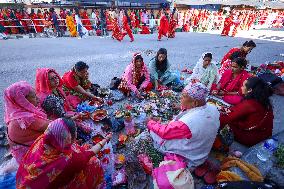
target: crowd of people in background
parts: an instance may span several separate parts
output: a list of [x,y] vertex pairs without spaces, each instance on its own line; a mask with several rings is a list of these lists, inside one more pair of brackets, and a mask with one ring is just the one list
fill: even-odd
[[[187,9],[180,10],[158,9],[154,10],[144,9],[99,9],[75,8],[67,9],[61,8],[57,12],[54,8],[46,9],[41,8],[26,10],[28,9],[16,9],[4,8],[0,10],[0,33],[5,34],[15,34],[42,33],[47,28],[52,27],[62,36],[67,30],[72,37],[78,36],[91,35],[108,35],[108,31],[114,31],[113,37],[121,41],[125,35],[129,35],[132,42],[134,39],[132,34],[150,34],[159,29],[159,40],[163,35],[172,38],[175,36],[174,31],[193,32],[206,32],[214,30],[221,30],[221,35],[228,36],[235,36],[239,30],[249,30],[256,26],[263,27],[274,27],[278,28],[283,27],[284,11],[280,10],[235,9],[229,11],[225,10],[213,11],[205,9]],[[160,26],[166,28],[167,32],[160,30]]]

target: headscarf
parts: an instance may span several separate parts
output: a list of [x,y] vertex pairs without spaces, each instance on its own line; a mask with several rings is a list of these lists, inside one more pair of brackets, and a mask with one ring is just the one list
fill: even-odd
[[36,92],[39,97],[41,102],[49,95],[52,94],[52,88],[51,88],[49,79],[48,74],[51,72],[55,73],[59,80],[59,85],[57,89],[61,92],[64,97],[65,97],[64,93],[62,90],[62,86],[63,82],[60,76],[54,69],[46,68],[38,68],[36,72],[36,77],[35,86]]
[[44,101],[47,97],[53,93],[52,89],[50,86],[50,82],[48,76],[49,73],[51,72],[55,73],[59,80],[59,85],[57,88],[57,89],[59,92],[64,101],[64,107],[65,111],[69,111],[70,109],[70,105],[67,100],[66,96],[62,88],[63,82],[63,81],[60,76],[54,69],[46,68],[38,68],[36,72],[36,79],[35,84],[36,92],[40,100],[40,104],[42,105]]
[[184,88],[183,93],[185,93],[191,97],[191,98],[202,101],[206,101],[207,98],[209,94],[209,90],[208,89],[204,84],[197,82],[198,83],[190,84],[188,85]]
[[[196,65],[193,70],[193,74],[191,75],[189,79],[197,79],[201,81],[201,82],[206,81],[208,81],[208,78],[215,77],[217,82],[219,80],[219,76],[214,74],[218,74],[217,73],[211,72],[212,69],[217,71],[217,69],[216,62],[211,60],[211,62],[208,66],[207,68],[204,68],[203,66],[205,55],[209,53],[212,54],[211,52],[204,52],[198,61]],[[211,68],[210,69],[206,69],[209,67]],[[212,87],[210,86],[209,86],[210,88]]]
[[8,125],[10,121],[21,119],[25,124],[26,125],[21,125],[21,128],[24,129],[28,126],[34,121],[34,117],[37,117],[46,119],[47,115],[39,108],[35,106],[26,99],[26,97],[33,89],[31,85],[25,81],[21,81],[15,83],[10,86],[4,91],[5,113],[5,123]]
[[[202,54],[197,63],[198,66],[203,67],[203,63],[204,61],[205,55],[210,53],[210,54],[214,55],[213,54],[212,52],[206,52],[202,53]],[[209,64],[215,64],[217,63],[211,60],[211,63]]]
[[41,188],[41,186],[46,186],[54,180],[64,169],[69,163],[72,156],[71,141],[71,133],[63,119],[60,118],[55,120],[50,123],[46,131],[36,140],[27,153],[24,157],[20,165],[19,169],[17,173],[17,186],[22,185],[31,188]]
[[130,66],[129,69],[131,69],[132,75],[132,83],[135,85],[137,85],[139,82],[141,78],[147,71],[146,65],[145,65],[143,61],[142,65],[142,69],[140,70],[138,70],[135,66],[135,61],[137,57],[137,56],[141,56],[142,57],[140,53],[135,53],[132,60],[131,64],[128,66]]

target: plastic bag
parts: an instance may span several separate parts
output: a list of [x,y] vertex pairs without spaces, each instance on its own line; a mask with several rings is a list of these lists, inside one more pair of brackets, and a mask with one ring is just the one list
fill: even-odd
[[119,170],[116,170],[114,174],[112,179],[113,183],[112,185],[115,186],[122,184],[123,184],[127,183],[127,179],[126,172],[124,168],[123,168]]
[[16,189],[16,173],[18,172],[13,172],[11,173],[10,173],[3,175],[0,176],[0,188],[11,189]]

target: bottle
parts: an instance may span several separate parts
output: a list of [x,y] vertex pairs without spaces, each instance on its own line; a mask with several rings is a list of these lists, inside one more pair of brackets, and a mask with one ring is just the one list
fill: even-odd
[[269,139],[264,142],[262,146],[260,146],[257,150],[257,155],[258,159],[264,162],[265,162],[270,159],[270,158],[275,150],[277,149],[277,139],[273,138],[271,139]]

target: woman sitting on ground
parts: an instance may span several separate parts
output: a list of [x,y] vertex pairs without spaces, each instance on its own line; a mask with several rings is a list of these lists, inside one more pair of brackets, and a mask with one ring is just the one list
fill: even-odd
[[187,86],[183,91],[181,98],[181,107],[182,111],[171,121],[167,125],[161,124],[160,120],[152,120],[148,121],[147,126],[153,139],[155,148],[164,153],[171,153],[179,155],[185,158],[189,168],[193,168],[202,164],[206,160],[211,149],[220,124],[219,121],[220,114],[215,106],[205,103],[209,93],[209,91],[206,86],[200,83],[196,83]]
[[141,54],[137,53],[135,54],[134,54],[132,62],[127,66],[122,77],[122,81],[118,87],[118,89],[128,96],[129,96],[131,92],[135,94],[138,98],[142,98],[141,93],[141,92],[145,91],[149,91],[152,89],[152,85],[150,81],[150,76],[147,68],[143,61]]
[[[74,111],[74,110],[70,105],[66,97],[65,93],[62,89],[62,86],[63,82],[59,75],[54,69],[44,68],[39,68],[36,72],[36,83],[35,81],[36,88],[36,92],[40,100],[40,104],[47,114],[51,119],[54,119],[66,116],[66,113],[69,112]],[[71,115],[75,113],[70,114]]]
[[17,161],[19,163],[21,162],[22,158],[28,150],[32,143],[45,131],[47,127],[50,122],[51,121],[47,119],[47,115],[37,107],[38,103],[38,99],[34,90],[31,85],[24,81],[20,81],[9,86],[4,92],[5,114],[5,122],[7,126],[7,131],[8,139],[12,155]]
[[76,136],[76,127],[74,121],[64,118],[60,118],[50,123],[46,131],[33,144],[23,159],[18,170],[16,177],[16,184],[18,189],[27,188],[35,189],[40,188],[44,189],[48,188],[99,188],[104,180],[104,173],[99,160],[95,156],[111,138],[111,134],[107,135],[107,137],[97,144],[88,150],[80,146],[75,142]]
[[272,136],[273,122],[273,110],[269,98],[272,94],[271,88],[264,81],[259,78],[255,77],[251,77],[243,83],[242,90],[243,95],[244,93],[244,98],[241,103],[229,109],[229,112],[226,114],[222,114],[220,118],[221,128],[228,124],[233,131],[236,140],[242,144],[248,146],[252,146]]
[[[74,109],[70,105],[68,100],[62,88],[62,80],[59,75],[54,69],[44,68],[38,68],[36,74],[36,92],[39,97],[40,101],[40,105],[45,112],[48,116],[48,118],[52,120],[63,117],[67,117],[75,120],[79,119],[81,120],[85,118],[83,113],[76,113]],[[89,133],[93,129],[88,125],[81,121],[76,123],[84,133]]]
[[177,79],[177,76],[171,72],[170,68],[171,66],[167,58],[167,50],[164,48],[162,48],[158,50],[156,57],[155,57],[150,60],[149,69],[150,73],[151,81],[154,85],[155,89],[157,89],[159,85],[168,86],[172,85],[174,81],[178,80]]
[[246,41],[242,46],[241,48],[237,47],[230,49],[231,50],[227,53],[226,54],[223,58],[221,62],[221,67],[225,61],[231,58],[229,57],[235,52],[240,52],[239,57],[243,58],[247,58],[246,57],[252,50],[252,49],[256,47],[256,45],[251,39],[250,41]]
[[203,84],[210,90],[212,85],[214,84],[216,85],[218,81],[218,70],[217,66],[213,63],[211,62],[212,60],[212,53],[208,52],[204,53],[203,52],[202,56],[197,63],[193,70],[193,72],[189,79],[187,79],[187,82],[195,83],[196,82],[200,82]]
[[237,58],[241,57],[241,53],[239,51],[235,51],[237,52],[232,53],[226,61],[224,62],[219,70],[219,75],[221,75],[226,71],[230,69],[231,69],[232,61]]
[[246,59],[241,58],[237,58],[232,61],[232,65],[230,70],[225,71],[220,80],[216,88],[212,90],[212,94],[222,97],[224,101],[230,104],[236,105],[236,104],[240,103],[243,98],[243,96],[241,88],[243,84],[243,82],[251,75],[245,70],[247,63]]
[[102,100],[98,98],[95,95],[90,92],[92,85],[88,78],[89,74],[88,72],[89,66],[84,62],[80,61],[75,64],[75,65],[72,69],[64,74],[62,78],[63,82],[63,89],[65,92],[70,103],[73,108],[76,108],[78,104],[88,99],[98,100]]

